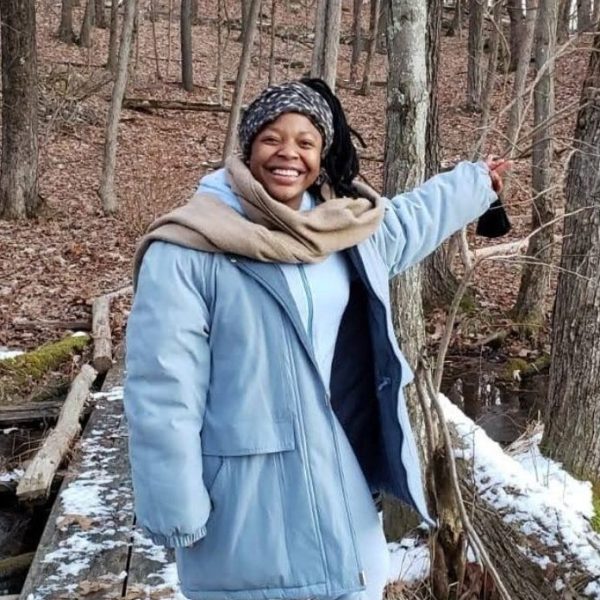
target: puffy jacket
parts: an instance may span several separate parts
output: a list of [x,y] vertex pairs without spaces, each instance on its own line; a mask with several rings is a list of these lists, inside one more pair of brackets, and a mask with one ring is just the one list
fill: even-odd
[[280,267],[238,256],[206,253],[162,242],[153,242],[143,260],[127,331],[125,406],[130,434],[130,456],[138,521],[155,542],[175,547],[182,590],[191,599],[263,599],[337,596],[365,588],[349,510],[334,421],[338,418],[354,450],[371,489],[387,491],[413,507],[429,522],[417,453],[402,392],[413,376],[397,345],[390,312],[389,278],[423,259],[454,232],[484,213],[495,198],[485,164],[464,162],[451,171],[432,178],[415,190],[386,201],[384,220],[375,235],[345,252],[352,274],[350,298],[340,326],[329,385],[323,382],[308,338]]

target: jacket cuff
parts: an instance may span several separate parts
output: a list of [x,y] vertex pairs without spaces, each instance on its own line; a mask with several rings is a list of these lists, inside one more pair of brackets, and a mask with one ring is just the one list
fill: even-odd
[[169,535],[153,532],[142,526],[143,531],[151,540],[154,544],[163,546],[168,548],[185,547],[190,546],[201,539],[206,535],[206,527],[202,527],[195,532],[190,534],[184,534],[176,533]]

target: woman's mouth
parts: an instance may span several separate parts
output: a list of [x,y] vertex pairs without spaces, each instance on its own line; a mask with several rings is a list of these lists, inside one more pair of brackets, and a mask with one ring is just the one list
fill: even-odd
[[295,183],[301,176],[303,172],[297,169],[293,168],[280,168],[279,167],[268,169],[271,176],[279,182],[284,183]]

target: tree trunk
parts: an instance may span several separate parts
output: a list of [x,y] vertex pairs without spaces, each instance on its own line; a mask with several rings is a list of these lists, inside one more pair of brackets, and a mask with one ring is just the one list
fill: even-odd
[[353,12],[352,33],[353,37],[350,70],[350,82],[352,85],[356,84],[358,77],[358,67],[362,46],[362,0],[353,0]]
[[563,44],[568,40],[570,33],[571,7],[571,0],[561,0],[557,28],[557,39],[558,43]]
[[196,25],[200,24],[199,13],[199,9],[198,0],[191,0],[190,7],[190,11],[191,23],[192,25]]
[[95,16],[95,23],[96,27],[102,29],[106,29],[107,27],[106,15],[105,14],[104,0],[94,0]]
[[485,9],[484,0],[469,0],[469,22],[468,45],[467,89],[467,110],[474,111],[479,111],[481,107],[482,78],[483,76],[482,71],[481,58],[483,54],[484,30],[484,17]]
[[78,41],[79,46],[87,48],[91,47],[91,35],[92,21],[95,9],[95,0],[87,0]]
[[224,144],[223,155],[223,161],[233,152],[236,141],[237,132],[243,96],[248,75],[253,45],[254,40],[257,28],[257,19],[261,0],[251,0],[247,22],[247,25],[243,32],[242,49],[236,82],[232,100],[232,104],[228,124],[227,132]]
[[118,0],[112,0],[111,5],[111,12],[108,50],[107,67],[115,76],[117,69],[118,49],[119,40],[118,35]]
[[183,88],[189,92],[193,91],[194,86],[193,79],[192,33],[192,27],[191,4],[192,0],[181,0],[180,23],[181,62],[182,68],[182,80]]
[[600,1],[598,0],[594,0],[593,12],[593,16],[592,19],[594,24],[597,24],[600,19]]
[[509,41],[510,55],[509,69],[511,72],[517,70],[518,58],[520,55],[520,48],[523,42],[524,36],[524,20],[521,0],[507,0],[507,10],[510,20],[510,37]]
[[376,51],[377,39],[378,25],[381,9],[381,0],[371,0],[370,9],[369,42],[363,73],[363,78],[360,93],[367,96],[370,92],[371,68],[373,57]]
[[72,10],[72,0],[62,0],[61,9],[61,19],[58,34],[59,39],[64,42],[69,44],[75,42],[75,37],[73,29]]
[[600,482],[600,382],[600,220],[600,193],[598,182],[600,175],[600,100],[597,91],[600,86],[600,33],[596,33],[583,89],[575,134],[575,150],[569,162],[565,188],[566,196],[565,218],[562,252],[553,320],[552,355],[547,409],[543,446],[550,456],[560,461],[575,477]]
[[35,215],[40,203],[38,192],[38,87],[36,37],[35,3],[30,0],[0,0],[0,14],[2,69],[2,144],[0,166],[0,216],[9,219],[18,219]]
[[216,69],[215,84],[217,96],[217,103],[221,105],[223,104],[223,88],[224,84],[223,69],[222,62],[223,64],[223,44],[222,40],[223,18],[223,0],[217,0],[217,58]]
[[[553,193],[551,189],[551,167],[553,151],[553,127],[549,121],[554,115],[554,62],[556,42],[557,9],[555,0],[539,0],[535,34],[535,62],[538,73],[543,69],[534,90],[534,128],[532,156],[532,185],[534,196],[532,211],[532,231],[554,218]],[[544,321],[547,294],[550,281],[549,273],[552,261],[553,239],[553,226],[547,226],[530,239],[514,312],[516,320],[527,334],[537,334],[537,329]]]
[[455,0],[455,5],[454,9],[453,18],[449,27],[446,33],[447,36],[453,36],[457,34],[460,39],[462,36],[462,16],[463,0]]
[[578,32],[586,31],[590,28],[591,24],[592,10],[591,4],[591,0],[577,0],[577,28]]
[[[387,96],[386,131],[384,162],[384,195],[391,197],[420,184],[425,177],[426,139],[429,99],[427,75],[427,0],[391,0],[387,7],[388,16],[387,41],[389,70]],[[421,296],[421,269],[417,265],[391,282],[394,327],[401,346],[411,364],[416,364],[425,343],[423,310]],[[402,534],[405,511],[387,504],[385,519],[386,533],[390,539],[396,539]],[[420,432],[422,428],[416,419],[418,402],[414,390],[409,388],[407,398],[410,414],[417,426],[414,431]]]
[[272,0],[271,5],[271,17],[270,40],[269,60],[268,81],[268,85],[271,86],[275,80],[275,47],[276,35],[275,37],[276,29],[276,12],[277,0]]
[[538,0],[527,0],[527,14],[522,41],[519,48],[519,53],[513,89],[513,104],[510,111],[507,135],[508,156],[512,157],[518,154],[518,150],[516,145],[524,117],[523,112],[524,94],[530,62],[537,11]]
[[316,12],[315,27],[315,39],[311,63],[311,77],[320,77],[334,90],[335,90],[341,19],[342,0],[318,0]]
[[130,57],[137,0],[125,0],[125,12],[122,25],[122,32],[119,50],[117,71],[113,87],[107,122],[105,138],[103,167],[99,192],[105,214],[111,214],[117,211],[118,206],[114,182],[115,178],[118,128],[122,102],[126,89],[128,74],[128,68]]

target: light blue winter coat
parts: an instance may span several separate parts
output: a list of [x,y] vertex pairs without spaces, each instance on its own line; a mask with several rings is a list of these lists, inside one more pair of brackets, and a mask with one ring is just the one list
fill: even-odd
[[213,254],[155,241],[144,256],[127,331],[127,373],[124,402],[130,431],[130,454],[138,522],[156,542],[175,547],[182,590],[191,599],[212,600],[330,597],[364,589],[362,576],[333,421],[337,417],[347,434],[371,489],[394,494],[428,518],[417,454],[401,389],[413,378],[395,340],[390,310],[388,279],[423,259],[451,234],[482,214],[496,198],[485,165],[463,162],[452,171],[434,177],[415,190],[387,201],[383,223],[372,237],[345,252],[352,274],[350,300],[340,327],[329,388],[321,378],[311,346],[280,266],[236,256]]

